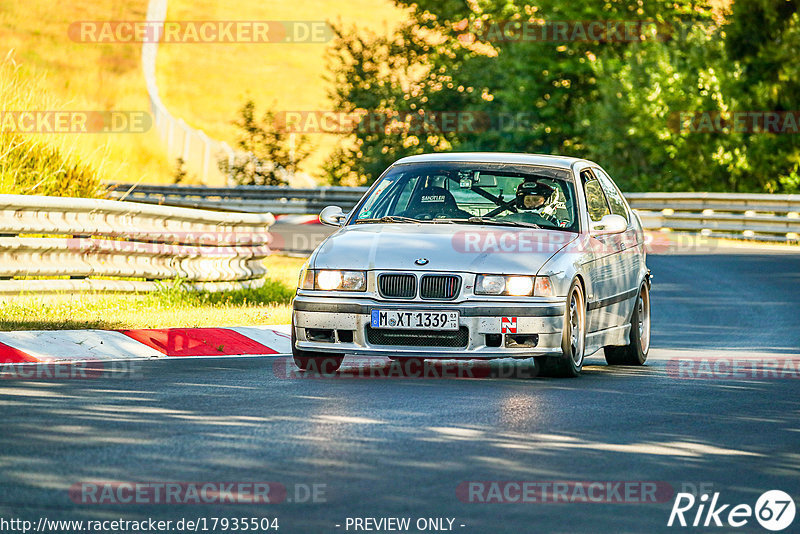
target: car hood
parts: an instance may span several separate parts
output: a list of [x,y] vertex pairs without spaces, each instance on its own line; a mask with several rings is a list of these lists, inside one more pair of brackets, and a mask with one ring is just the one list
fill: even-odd
[[[573,232],[482,225],[445,224],[367,223],[347,226],[339,230],[324,241],[312,256],[313,269],[410,270],[512,274],[535,274],[552,255],[579,236]],[[414,261],[425,258],[428,262],[420,267]]]

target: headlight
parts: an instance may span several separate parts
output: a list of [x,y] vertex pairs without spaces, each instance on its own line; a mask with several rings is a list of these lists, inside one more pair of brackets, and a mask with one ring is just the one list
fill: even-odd
[[333,290],[346,291],[366,291],[366,273],[362,271],[317,270],[307,269],[301,280],[300,284],[301,289],[313,289],[329,291]]
[[366,273],[362,271],[342,271],[342,283],[340,289],[347,291],[366,291]]
[[495,275],[479,275],[476,280],[475,289],[475,294],[481,294],[500,295],[504,294],[506,283],[505,276]]
[[531,295],[534,287],[534,281],[533,277],[527,276],[511,276],[506,279],[506,293],[513,296],[527,296]]
[[553,296],[553,291],[552,286],[548,277],[539,277],[516,275],[477,275],[474,292],[478,295],[534,296]]

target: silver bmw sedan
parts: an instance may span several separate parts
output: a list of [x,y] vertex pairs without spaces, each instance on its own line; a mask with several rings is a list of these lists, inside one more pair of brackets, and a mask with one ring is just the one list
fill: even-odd
[[554,376],[573,377],[580,375],[585,358],[603,348],[609,365],[643,365],[648,354],[650,335],[650,274],[645,263],[644,236],[641,223],[607,173],[592,161],[558,156],[503,153],[437,153],[403,158],[388,168],[347,215],[335,206],[325,208],[319,216],[322,223],[340,227],[313,252],[302,270],[293,306],[292,345],[294,359],[299,369],[337,370],[345,355],[424,359],[530,358]]

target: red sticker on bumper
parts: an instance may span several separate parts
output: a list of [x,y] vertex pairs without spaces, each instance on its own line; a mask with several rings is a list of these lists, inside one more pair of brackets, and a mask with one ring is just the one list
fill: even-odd
[[517,333],[517,317],[501,317],[501,333],[508,334],[513,334]]

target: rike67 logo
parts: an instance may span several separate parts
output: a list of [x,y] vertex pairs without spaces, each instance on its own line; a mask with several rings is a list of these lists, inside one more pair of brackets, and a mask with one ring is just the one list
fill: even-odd
[[796,513],[795,503],[791,496],[780,490],[770,490],[762,494],[757,500],[753,508],[748,504],[733,505],[720,503],[720,492],[715,492],[711,497],[704,493],[698,499],[692,493],[677,493],[668,521],[667,526],[718,527],[727,526],[737,528],[747,525],[754,516],[758,523],[764,528],[771,531],[782,531],[792,524]]

